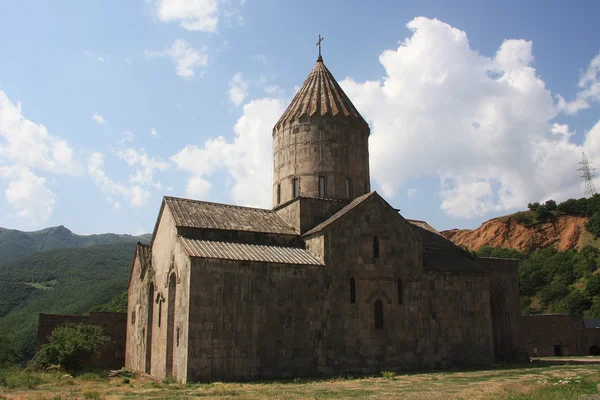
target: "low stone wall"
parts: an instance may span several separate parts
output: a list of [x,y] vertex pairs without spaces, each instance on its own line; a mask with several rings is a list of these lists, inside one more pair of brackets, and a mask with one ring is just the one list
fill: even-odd
[[59,326],[69,323],[83,323],[100,326],[104,329],[105,334],[109,336],[112,341],[92,362],[93,367],[109,369],[117,369],[124,366],[125,354],[127,314],[115,312],[92,312],[87,315],[71,315],[39,314],[38,330],[37,335],[37,347],[38,347],[48,342],[48,338],[54,329]]
[[583,320],[579,317],[563,314],[543,314],[539,315],[523,315],[520,319],[520,336],[523,346],[530,356],[578,356],[589,355],[596,350],[600,351],[600,329],[596,328],[585,328]]

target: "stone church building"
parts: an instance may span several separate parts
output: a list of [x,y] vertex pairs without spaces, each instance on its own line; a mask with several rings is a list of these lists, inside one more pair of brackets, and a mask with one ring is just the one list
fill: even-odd
[[369,373],[406,368],[433,368],[490,364],[496,361],[510,361],[520,355],[518,335],[519,302],[515,261],[476,258],[447,240],[424,221],[407,220],[370,186],[368,139],[370,128],[320,58],[283,115],[273,129],[273,209],[260,209],[171,197],[163,198],[150,246],[137,244],[130,277],[126,351],[126,367],[162,378],[171,376],[180,381],[243,379]]

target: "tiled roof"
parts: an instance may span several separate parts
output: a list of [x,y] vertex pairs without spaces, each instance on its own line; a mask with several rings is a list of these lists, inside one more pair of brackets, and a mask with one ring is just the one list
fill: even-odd
[[178,239],[190,257],[221,259],[241,261],[251,261],[273,263],[279,263],[301,265],[323,265],[303,248],[256,245],[241,243],[221,242],[192,239],[180,236]]
[[165,197],[164,200],[166,204],[172,212],[176,226],[181,227],[245,231],[278,234],[297,235],[298,233],[273,211],[269,210],[237,206],[179,198],[169,197]]
[[307,78],[304,83],[291,102],[286,110],[277,123],[276,126],[287,124],[304,115],[308,116],[319,115],[342,116],[351,118],[366,125],[368,125],[339,85],[331,73],[320,59]]
[[354,199],[347,205],[328,219],[305,233],[303,236],[308,236],[321,231],[325,228],[333,223],[371,196],[377,192],[373,191],[360,196]]

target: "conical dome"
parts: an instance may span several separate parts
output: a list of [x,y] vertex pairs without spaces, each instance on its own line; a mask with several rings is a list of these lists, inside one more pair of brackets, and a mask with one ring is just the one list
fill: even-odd
[[360,123],[367,124],[323,62],[320,56],[317,63],[306,79],[303,85],[297,93],[280,119],[277,123],[276,127],[283,125],[290,124],[295,120],[303,116],[311,117],[316,114],[320,116],[343,116],[355,120]]

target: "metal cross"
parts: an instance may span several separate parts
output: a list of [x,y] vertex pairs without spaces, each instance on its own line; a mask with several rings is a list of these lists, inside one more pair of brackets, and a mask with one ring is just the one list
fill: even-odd
[[316,45],[319,47],[319,58],[321,58],[321,42],[322,42],[324,38],[319,34],[319,39]]

